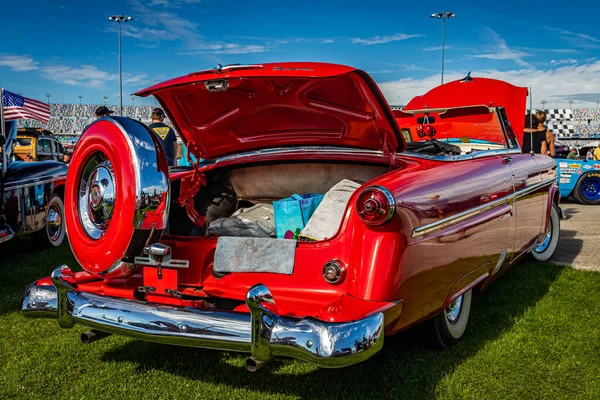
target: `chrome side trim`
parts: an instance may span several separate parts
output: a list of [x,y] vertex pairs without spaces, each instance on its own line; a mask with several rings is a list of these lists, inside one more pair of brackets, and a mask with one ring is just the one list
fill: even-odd
[[497,263],[493,270],[492,271],[491,276],[495,275],[500,269],[504,263],[507,253],[508,255],[509,249],[507,248],[506,250],[501,253]]
[[35,180],[29,179],[13,182],[5,186],[5,190],[13,190],[18,188],[22,188],[32,186],[36,186],[41,184],[52,183],[61,178],[66,178],[66,174],[62,175],[58,175],[49,177],[43,177],[46,179],[40,180]]
[[342,323],[329,323],[310,318],[299,319],[279,316],[271,292],[263,284],[257,284],[248,291],[246,303],[251,313],[243,313],[187,307],[179,307],[128,300],[76,291],[67,281],[71,278],[71,270],[64,265],[55,269],[51,276],[54,286],[29,286],[22,299],[21,310],[26,317],[58,317],[59,326],[69,328],[78,323],[103,332],[127,336],[141,340],[175,345],[248,352],[261,363],[275,356],[293,357],[322,367],[335,368],[351,365],[365,360],[382,349],[384,337],[384,318],[381,311],[357,321]]
[[416,153],[408,151],[403,152],[402,154],[410,157],[430,160],[444,162],[452,162],[464,160],[469,160],[497,156],[510,155],[517,154],[521,154],[521,150],[517,148],[509,149],[487,150],[477,151],[470,154],[464,154],[460,155],[448,156],[428,155],[420,153]]
[[414,229],[412,233],[413,238],[422,236],[428,233],[453,225],[481,214],[492,209],[507,203],[513,206],[516,199],[557,181],[555,177],[535,184],[506,196],[488,203],[469,209],[446,218],[444,218],[429,224],[420,226]]

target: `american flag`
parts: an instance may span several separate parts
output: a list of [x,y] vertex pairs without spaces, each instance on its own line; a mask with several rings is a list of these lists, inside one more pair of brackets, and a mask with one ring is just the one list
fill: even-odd
[[39,101],[21,96],[5,90],[3,92],[3,96],[4,117],[5,121],[9,121],[24,118],[37,120],[47,124],[50,117],[50,109],[49,105]]

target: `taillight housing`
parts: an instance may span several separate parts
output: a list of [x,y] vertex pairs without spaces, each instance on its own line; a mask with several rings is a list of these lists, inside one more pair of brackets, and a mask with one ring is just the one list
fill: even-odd
[[386,223],[391,220],[395,212],[395,200],[392,194],[385,188],[381,186],[369,186],[362,191],[358,196],[356,204],[357,211],[362,220],[368,225],[381,225]]

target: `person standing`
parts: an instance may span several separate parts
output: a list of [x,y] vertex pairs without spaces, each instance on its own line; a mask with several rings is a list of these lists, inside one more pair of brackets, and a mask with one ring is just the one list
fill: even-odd
[[546,121],[546,113],[540,110],[535,113],[536,118],[538,123],[537,130],[534,134],[538,135],[542,138],[541,143],[541,154],[548,155],[555,158],[555,149],[554,134],[550,131],[545,128],[544,124]]
[[97,119],[110,116],[114,111],[111,111],[108,107],[104,106],[100,106],[95,110],[95,114]]
[[164,111],[160,108],[154,108],[151,115],[152,123],[148,126],[156,133],[160,140],[166,156],[169,166],[175,166],[177,151],[177,139],[174,130],[164,123],[165,115]]
[[597,148],[594,150],[593,155],[595,161],[600,161],[600,143],[599,143]]
[[586,160],[593,160],[594,156],[593,155],[593,150],[590,148],[587,152],[586,156]]

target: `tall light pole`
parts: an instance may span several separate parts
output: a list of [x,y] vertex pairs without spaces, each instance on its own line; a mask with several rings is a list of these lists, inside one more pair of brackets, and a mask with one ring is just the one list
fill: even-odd
[[113,21],[118,23],[119,28],[118,29],[118,40],[119,46],[118,44],[119,54],[119,74],[120,96],[120,115],[123,116],[123,106],[122,83],[122,62],[121,39],[121,22],[128,22],[133,20],[133,18],[129,16],[119,15],[115,15],[110,17],[109,16],[109,21]]
[[545,106],[547,102],[546,100],[542,100],[541,102],[542,106],[542,109],[545,110]]
[[575,100],[569,99],[568,101],[569,105],[569,109],[572,109],[572,105],[574,101]]
[[110,102],[110,98],[109,100],[108,96],[105,95],[105,97],[104,95],[101,101],[103,103],[106,105]]
[[49,100],[51,96],[51,93],[46,93],[45,96],[47,98],[47,102],[48,106],[50,104],[50,100]]
[[82,100],[84,96],[80,94],[79,96],[78,94],[79,101],[80,106],[82,104]]
[[131,96],[130,97],[130,98],[132,102],[132,106],[135,106],[135,96],[133,95]]
[[451,12],[439,12],[437,13],[431,14],[430,17],[436,19],[441,19],[442,21],[442,64],[441,81],[442,86],[444,82],[444,60],[445,38],[445,23],[446,19],[454,18],[457,16],[453,13]]

